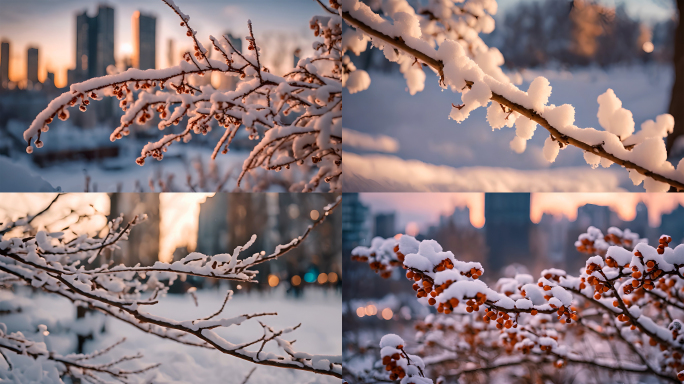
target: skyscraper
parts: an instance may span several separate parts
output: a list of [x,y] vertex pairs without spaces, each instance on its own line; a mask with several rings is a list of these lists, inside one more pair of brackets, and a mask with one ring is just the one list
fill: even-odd
[[8,86],[9,80],[9,42],[4,39],[0,45],[0,87],[4,88]]
[[69,82],[75,82],[82,81],[93,77],[107,75],[106,69],[110,65],[114,65],[114,9],[105,5],[99,5],[97,16],[91,17],[88,16],[86,11],[76,16],[76,67],[70,77]]
[[175,44],[173,39],[168,39],[167,58],[167,67],[171,67],[176,65],[177,63],[178,65],[179,58],[175,56]]
[[515,262],[523,264],[530,259],[530,244],[529,240],[531,223],[530,216],[530,193],[486,193],[485,198],[485,225],[486,241],[489,248],[487,259],[487,266],[496,273],[501,271],[508,265]]
[[156,17],[149,15],[144,15],[139,11],[135,11],[132,18],[133,36],[133,50],[132,63],[133,67],[141,69],[153,69],[157,66],[155,58],[156,54]]
[[33,47],[29,47],[27,51],[27,79],[31,84],[35,84],[39,83],[38,76],[38,49]]

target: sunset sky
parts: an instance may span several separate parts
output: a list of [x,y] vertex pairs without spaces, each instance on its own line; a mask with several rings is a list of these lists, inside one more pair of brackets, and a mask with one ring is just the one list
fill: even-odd
[[[122,60],[131,46],[131,16],[136,10],[157,15],[156,59],[158,68],[167,67],[168,38],[175,39],[175,52],[180,61],[181,49],[188,50],[191,46],[184,29],[179,26],[179,18],[160,0],[151,0],[143,2],[132,0],[112,0],[108,1],[86,0],[0,0],[0,39],[10,40],[10,79],[15,82],[26,78],[26,52],[28,47],[39,47],[39,79],[43,80],[48,70],[55,73],[58,86],[66,85],[66,70],[75,66],[75,15],[87,9],[90,16],[95,14],[99,3],[106,3],[115,9],[115,57],[118,62]],[[314,38],[308,24],[311,17],[321,12],[320,6],[312,0],[252,0],[248,1],[232,0],[175,0],[184,13],[190,15],[190,25],[195,29],[203,44],[209,44],[209,35],[217,36],[228,31],[243,38],[248,34],[247,19],[252,20],[257,40],[272,57],[281,52],[291,67],[292,53],[296,45],[301,45],[305,49],[309,48]],[[281,39],[286,39],[290,43],[282,44]]]
[[[485,225],[484,204],[484,193],[360,193],[360,200],[369,206],[373,214],[397,211],[396,230],[410,232],[418,228],[423,231],[438,222],[440,215],[451,215],[456,207],[468,207],[470,211],[470,220],[472,225],[479,228]],[[536,223],[540,221],[543,214],[549,214],[558,218],[565,217],[572,221],[576,219],[579,206],[590,204],[610,207],[622,220],[631,221],[636,217],[636,208],[639,202],[644,202],[649,209],[649,224],[653,227],[659,227],[662,215],[671,212],[680,205],[684,205],[684,194],[615,193],[531,193],[530,220]]]

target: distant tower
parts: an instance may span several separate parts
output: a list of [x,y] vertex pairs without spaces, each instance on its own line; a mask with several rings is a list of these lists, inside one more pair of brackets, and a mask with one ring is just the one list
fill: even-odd
[[76,55],[75,59],[76,67],[73,73],[73,78],[68,82],[77,82],[83,79],[93,77],[95,72],[94,60],[96,49],[96,38],[97,36],[95,18],[90,18],[85,11],[77,15],[76,20]]
[[121,248],[113,252],[114,264],[123,263],[127,265],[134,265],[138,263],[144,266],[149,266],[159,260],[160,224],[160,200],[158,194],[150,193],[135,194],[129,193],[111,193],[110,198],[110,220],[118,217],[120,213],[124,213],[124,223],[130,221],[135,215],[146,214],[148,219],[137,225],[134,230],[130,232],[127,241],[121,244]]
[[236,50],[242,52],[242,40],[238,37],[233,36],[231,33],[227,33],[223,35],[225,35],[232,45]]
[[132,18],[133,36],[133,50],[132,63],[133,67],[141,69],[152,69],[156,68],[156,62],[155,58],[156,54],[156,17],[149,15],[144,15],[139,11],[135,11]]
[[179,61],[179,60],[175,55],[175,43],[173,39],[168,39],[167,61],[167,67],[171,67],[176,65]]
[[530,215],[530,193],[487,193],[485,197],[485,223],[486,243],[489,248],[487,259],[487,267],[497,273],[502,272],[505,267],[513,263],[525,264],[530,261],[530,240],[529,242],[531,224]]
[[99,5],[97,16],[91,17],[88,16],[86,11],[76,16],[76,68],[70,75],[69,83],[76,82],[98,76],[103,76],[107,74],[106,70],[108,66],[115,64],[114,55],[114,9],[105,5]]
[[[225,74],[218,74],[218,85],[217,89],[223,91],[231,91],[235,90],[239,81],[239,77],[235,76],[229,76]],[[234,36],[230,33],[224,33],[223,37],[224,36],[237,51],[242,52],[242,41],[238,38]],[[221,37],[220,41],[224,41]]]
[[31,84],[35,84],[39,83],[38,76],[38,49],[32,47],[27,49],[27,79]]
[[10,46],[8,41],[3,40],[0,46],[0,88],[7,88],[9,81],[9,56]]
[[9,41],[3,40],[0,46],[0,88],[7,88],[7,84],[9,83]]
[[114,54],[114,9],[105,5],[100,5],[98,8],[98,13],[96,17],[97,21],[97,39],[96,76],[103,76],[107,74],[107,67],[110,65],[115,65]]
[[361,202],[357,193],[349,193],[344,195],[344,203],[342,206],[342,234],[343,254],[348,256],[354,247],[362,245],[369,245],[372,238],[369,207],[365,205]]
[[379,236],[385,238],[392,237],[396,235],[395,228],[395,213],[394,212],[390,213],[383,213],[375,215],[375,236]]

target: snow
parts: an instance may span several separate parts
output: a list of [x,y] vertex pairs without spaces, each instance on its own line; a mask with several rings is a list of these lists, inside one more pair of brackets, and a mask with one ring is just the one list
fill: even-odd
[[395,348],[401,345],[405,345],[405,343],[403,339],[397,335],[395,334],[388,334],[384,336],[383,336],[379,344],[380,348],[390,347]]
[[371,79],[367,72],[363,70],[356,70],[349,75],[343,85],[347,88],[350,94],[353,94],[367,89],[370,85]]
[[[85,343],[86,353],[102,349],[126,336],[126,341],[111,352],[111,356],[135,355],[139,351],[145,356],[138,364],[162,363],[160,367],[144,375],[144,379],[162,383],[204,382],[209,383],[226,381],[226,371],[240,383],[253,367],[257,367],[248,383],[263,384],[276,381],[318,384],[340,383],[339,379],[305,372],[251,364],[242,360],[212,350],[184,345],[143,332],[118,320],[109,318],[104,321],[105,333],[97,335],[95,340]],[[245,313],[269,311],[278,312],[278,316],[270,316],[264,319],[268,324],[277,328],[291,327],[302,321],[302,326],[284,338],[291,340],[297,338],[296,346],[298,350],[324,355],[340,355],[342,350],[341,329],[341,294],[332,290],[308,289],[301,300],[286,296],[282,285],[268,293],[236,294],[221,315],[228,317]],[[51,332],[44,340],[59,353],[66,354],[71,352],[75,346],[75,337],[60,330],[75,321],[75,310],[66,299],[43,294],[37,294],[22,301],[23,313],[4,316],[3,321],[7,320],[8,328],[33,333],[37,323],[45,323]],[[213,290],[198,290],[197,294],[200,306],[196,307],[187,295],[170,295],[154,307],[153,313],[159,316],[183,320],[206,316],[221,306],[225,293]],[[234,343],[246,342],[262,333],[259,324],[245,322],[238,331],[230,329],[221,330],[219,334]],[[316,364],[323,364],[322,359]]]
[[384,135],[371,135],[361,132],[346,128],[343,128],[342,133],[344,139],[343,148],[351,147],[362,150],[389,153],[396,153],[399,149],[399,143],[395,138]]
[[32,171],[28,169],[22,164],[18,164],[3,156],[0,156],[0,192],[54,192],[59,191],[41,177],[37,175]]
[[599,104],[598,114],[597,115],[599,123],[605,130],[618,136],[623,140],[630,136],[634,131],[635,124],[633,118],[632,112],[622,108],[622,102],[617,97],[612,89],[608,89],[605,93],[599,96],[597,100]]
[[[623,191],[627,174],[616,169],[606,169],[592,170],[587,167],[576,167],[526,170],[480,166],[481,167],[462,167],[458,168],[430,164],[417,160],[405,160],[400,157],[380,154],[360,155],[345,150],[344,156],[343,192],[365,191],[370,192],[409,192],[414,191],[427,192],[466,191],[481,192],[558,192],[564,191],[581,192],[592,192]],[[558,144],[554,142],[557,149]]]
[[[357,18],[351,24],[360,22],[381,33],[402,41],[407,48],[398,50],[387,48],[393,41],[385,38],[382,42],[373,41],[373,45],[383,50],[387,59],[402,64],[411,59],[410,50],[418,51],[431,59],[430,63],[435,71],[439,70],[440,86],[462,94],[463,104],[456,106],[453,102],[449,117],[461,123],[476,109],[487,104],[468,98],[468,88],[473,88],[483,82],[482,88],[498,95],[503,99],[500,113],[490,105],[486,118],[494,130],[513,123],[518,116],[515,111],[506,111],[503,105],[507,105],[521,113],[526,109],[535,109],[551,126],[550,130],[554,135],[571,137],[570,144],[575,145],[579,140],[581,147],[590,146],[602,149],[596,152],[616,157],[631,163],[643,172],[651,171],[665,178],[673,185],[684,182],[684,178],[671,163],[659,159],[666,154],[662,147],[662,138],[656,138],[661,143],[660,147],[644,146],[640,153],[631,152],[632,146],[626,147],[618,135],[629,136],[634,128],[632,113],[621,107],[621,103],[611,90],[600,98],[599,117],[606,131],[601,131],[591,128],[579,128],[575,125],[575,109],[571,104],[545,105],[551,92],[549,82],[541,79],[532,82],[528,92],[523,92],[512,84],[499,67],[503,62],[499,55],[493,55],[482,63],[477,61],[479,54],[491,50],[481,43],[474,48],[466,37],[449,35],[446,31],[437,31],[421,39],[419,35],[411,34],[396,21],[383,19],[367,6],[357,1],[350,0],[345,3],[352,18]],[[594,154],[586,155],[586,160],[594,169],[600,163],[607,167],[611,165],[611,161],[602,161]],[[513,152],[521,152],[526,148],[519,139],[509,143]],[[650,181],[644,185],[647,191],[656,191],[666,187]],[[546,149],[546,158],[550,161],[555,160],[555,151]],[[402,20],[408,18],[421,19],[408,13],[401,13]],[[472,34],[482,31],[481,26],[470,26]],[[401,64],[401,71],[406,77],[410,70]],[[642,139],[634,144],[636,149],[648,140]],[[408,78],[409,92],[414,93]],[[462,46],[469,47],[468,56]],[[649,159],[648,155],[654,155],[656,160]],[[459,42],[450,39],[455,37]],[[504,118],[501,112],[507,113]],[[433,63],[440,60],[439,65]]]

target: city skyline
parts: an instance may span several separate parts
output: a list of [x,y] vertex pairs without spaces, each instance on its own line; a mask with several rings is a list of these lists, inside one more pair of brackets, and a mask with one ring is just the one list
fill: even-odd
[[[19,82],[26,79],[26,49],[30,46],[37,46],[42,54],[39,64],[39,80],[44,81],[48,72],[55,73],[55,82],[58,87],[67,85],[67,70],[75,68],[76,38],[75,17],[86,9],[88,15],[94,14],[100,2],[87,0],[68,0],[58,4],[46,3],[36,0],[3,4],[3,11],[0,15],[0,40],[10,41],[9,79],[13,82]],[[265,40],[272,40],[272,35],[278,37],[284,34],[295,35],[302,46],[309,47],[302,41],[311,41],[308,25],[308,21],[321,7],[309,0],[297,0],[284,6],[278,2],[262,0],[245,4],[233,2],[219,4],[212,1],[200,2],[178,1],[178,5],[188,15],[202,21],[193,26],[203,44],[209,44],[209,35],[218,35],[225,32],[230,32],[237,36],[245,36],[247,32],[247,20],[251,18],[258,39],[266,36]],[[162,1],[143,4],[126,0],[104,2],[114,8],[114,58],[118,64],[132,54],[133,40],[132,16],[136,11],[157,17],[157,33],[155,60],[158,68],[166,67],[169,47],[168,39],[175,40],[178,62],[182,51],[191,49],[191,43],[185,35],[185,31],[177,24],[177,17]],[[278,12],[259,12],[264,6],[280,8]],[[27,22],[36,27],[26,28]]]
[[[423,234],[444,215],[451,215],[457,208],[469,208],[470,224],[477,229],[486,226],[485,215],[485,193],[394,193],[390,194],[374,193],[360,193],[359,198],[362,203],[368,206],[372,217],[381,213],[396,213],[396,230],[401,233],[418,231]],[[544,214],[558,220],[565,218],[571,222],[576,221],[579,208],[589,204],[608,207],[621,221],[630,222],[636,218],[638,203],[644,203],[648,209],[648,223],[651,228],[659,227],[662,216],[670,213],[678,207],[684,205],[684,196],[673,194],[666,195],[643,193],[573,193],[569,194],[549,193],[531,193],[529,218],[532,223],[539,224]]]

